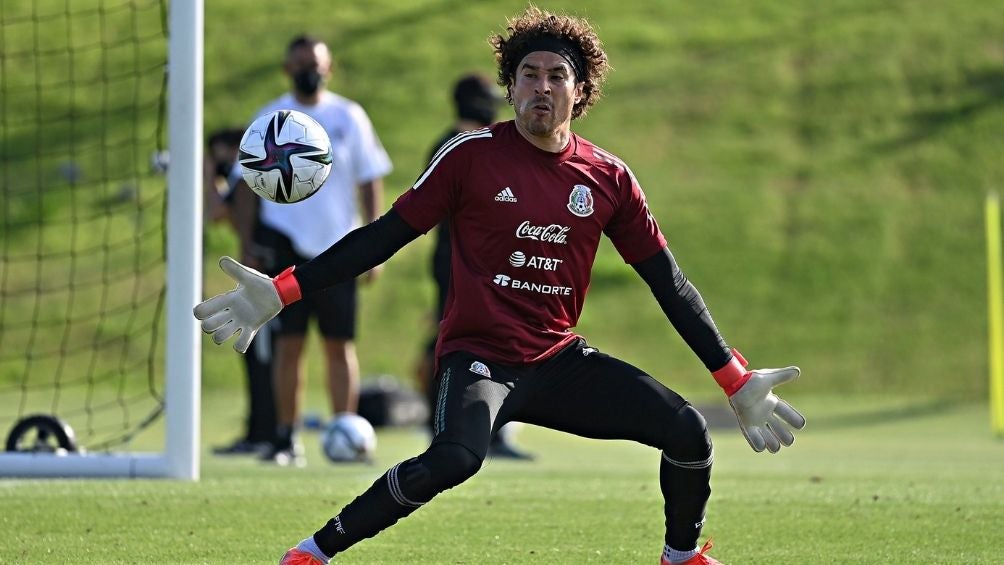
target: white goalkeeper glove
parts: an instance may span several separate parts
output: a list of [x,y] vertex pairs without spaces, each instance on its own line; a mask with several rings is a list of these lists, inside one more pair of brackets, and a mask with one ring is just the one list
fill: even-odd
[[283,307],[300,299],[301,295],[298,283],[292,275],[293,267],[288,268],[274,279],[243,265],[230,257],[224,256],[219,262],[221,269],[239,284],[235,289],[213,297],[195,306],[193,310],[195,317],[201,321],[201,329],[212,336],[217,346],[239,332],[239,336],[234,345],[234,350],[245,353],[254,337],[261,327],[279,313]]
[[775,395],[772,388],[794,380],[801,374],[799,368],[793,366],[780,369],[765,369],[749,371],[745,368],[747,364],[738,351],[733,350],[733,358],[725,367],[714,372],[713,376],[728,396],[730,404],[738,419],[741,430],[751,447],[757,452],[762,452],[765,448],[772,453],[778,452],[782,446],[790,446],[795,441],[792,429],[801,430],[806,422],[803,416],[789,404]]

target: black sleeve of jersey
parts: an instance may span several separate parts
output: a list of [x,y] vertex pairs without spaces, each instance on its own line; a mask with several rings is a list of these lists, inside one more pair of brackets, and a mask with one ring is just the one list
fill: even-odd
[[732,354],[724,339],[720,334],[699,292],[680,269],[668,247],[665,247],[653,256],[632,266],[649,286],[657,301],[673,326],[711,373],[719,369],[730,361]]
[[322,290],[340,282],[351,279],[384,262],[400,249],[421,234],[405,222],[392,207],[387,213],[368,225],[355,229],[312,260],[296,267],[294,274],[303,295]]

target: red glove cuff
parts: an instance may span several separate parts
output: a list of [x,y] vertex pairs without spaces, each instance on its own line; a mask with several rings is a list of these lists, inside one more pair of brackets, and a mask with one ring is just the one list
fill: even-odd
[[283,271],[273,279],[273,283],[276,290],[283,305],[286,306],[301,299],[302,296],[298,281],[292,274],[296,266],[291,266]]
[[713,377],[719,385],[724,391],[726,395],[731,397],[734,394],[748,381],[752,374],[746,370],[747,362],[737,350],[732,349],[733,357],[725,366],[712,373]]

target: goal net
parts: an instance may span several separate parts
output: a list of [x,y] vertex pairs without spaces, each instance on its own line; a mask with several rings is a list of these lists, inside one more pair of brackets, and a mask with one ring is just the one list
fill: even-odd
[[[198,176],[168,169],[168,72],[168,14],[167,0],[3,0],[0,4],[0,348],[0,432],[6,440],[0,458],[0,475],[101,475],[198,477],[193,445],[197,423],[162,417],[167,407],[192,421],[196,406],[171,406],[172,402],[195,404],[190,382],[171,383],[165,367],[171,324],[167,308],[181,310],[185,304],[171,304],[167,259],[179,230],[168,227],[179,215],[167,208],[190,198],[168,191],[169,181],[194,178],[186,192],[199,191]],[[170,166],[191,169],[199,152],[177,151],[180,161]],[[185,242],[201,235],[197,222],[184,222]],[[177,0],[177,6],[195,14],[196,2]],[[184,435],[170,451],[171,433]],[[199,124],[188,124],[183,130],[198,133]],[[173,387],[185,392],[173,398],[167,391]],[[171,129],[171,142],[184,133]]]

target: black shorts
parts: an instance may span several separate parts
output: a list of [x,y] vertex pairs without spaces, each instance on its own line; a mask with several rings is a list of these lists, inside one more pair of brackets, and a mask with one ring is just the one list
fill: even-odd
[[[357,289],[356,280],[352,279],[338,284],[322,291],[305,296],[299,301],[284,308],[277,316],[277,323],[274,330],[277,335],[305,335],[310,319],[316,317],[320,332],[324,337],[337,339],[350,340],[355,338],[357,306]],[[295,250],[290,239],[282,233],[267,226],[259,225],[255,233],[255,242],[264,265],[265,272],[270,276],[275,276],[291,265],[297,265],[307,262],[309,258],[299,255]]]
[[682,397],[632,365],[600,352],[579,339],[548,360],[535,364],[513,366],[487,362],[468,352],[452,352],[440,358],[438,395],[433,416],[434,442],[459,443],[485,459],[491,434],[509,421],[519,421],[591,438],[631,440],[659,448],[664,445],[667,434],[674,433],[663,426],[665,411],[678,411],[688,404]]

